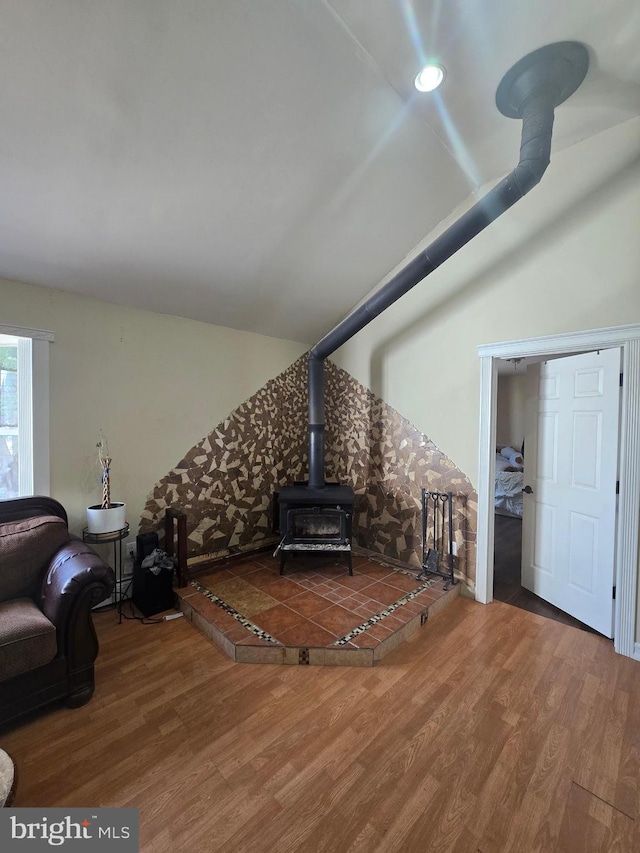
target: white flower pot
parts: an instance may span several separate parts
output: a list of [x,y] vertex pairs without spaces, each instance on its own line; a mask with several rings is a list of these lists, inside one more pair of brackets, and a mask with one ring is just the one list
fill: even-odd
[[95,505],[87,508],[87,529],[90,534],[103,534],[113,532],[120,530],[126,526],[126,504],[119,502],[112,502],[108,508],[104,509],[99,505]]

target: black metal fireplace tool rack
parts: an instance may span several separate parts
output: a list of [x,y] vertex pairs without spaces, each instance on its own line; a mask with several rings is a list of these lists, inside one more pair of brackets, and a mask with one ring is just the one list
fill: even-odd
[[[435,575],[446,580],[444,590],[458,582],[454,576],[453,531],[452,518],[452,492],[446,493],[422,489],[422,567],[417,579],[423,579],[428,575]],[[443,563],[449,568],[447,572],[440,571]],[[432,543],[432,547],[427,548],[428,540]]]

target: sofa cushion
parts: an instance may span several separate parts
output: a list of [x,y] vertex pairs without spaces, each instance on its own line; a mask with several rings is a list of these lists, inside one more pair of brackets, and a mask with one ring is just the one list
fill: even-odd
[[37,516],[18,521],[0,524],[0,602],[26,596],[34,597],[37,593],[43,573],[55,553],[69,538],[68,528],[63,519],[55,516]]
[[57,651],[56,628],[28,597],[0,603],[0,682],[29,670],[45,665],[54,659]]

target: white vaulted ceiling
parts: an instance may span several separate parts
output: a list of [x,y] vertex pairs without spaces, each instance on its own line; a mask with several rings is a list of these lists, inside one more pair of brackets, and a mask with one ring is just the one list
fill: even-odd
[[[521,123],[504,118],[494,106],[495,89],[504,72],[525,53],[549,42],[574,38],[588,45],[592,67],[582,88],[556,112],[555,150],[640,114],[640,8],[636,0],[490,0],[159,0],[0,0],[0,276],[81,293],[123,304],[311,343],[342,317],[418,243],[474,191],[510,170],[517,160]],[[413,87],[414,76],[427,58],[447,67],[445,83],[435,95],[419,95]]]

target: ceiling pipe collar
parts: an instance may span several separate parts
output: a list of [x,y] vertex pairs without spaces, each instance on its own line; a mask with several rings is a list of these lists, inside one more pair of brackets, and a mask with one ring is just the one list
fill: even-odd
[[573,41],[563,41],[544,46],[528,54],[512,66],[502,79],[496,93],[496,105],[502,114],[510,118],[522,118],[527,102],[533,97],[546,97],[549,107],[554,108],[561,104],[577,90],[586,76],[589,65],[589,55],[585,46],[581,43]]

